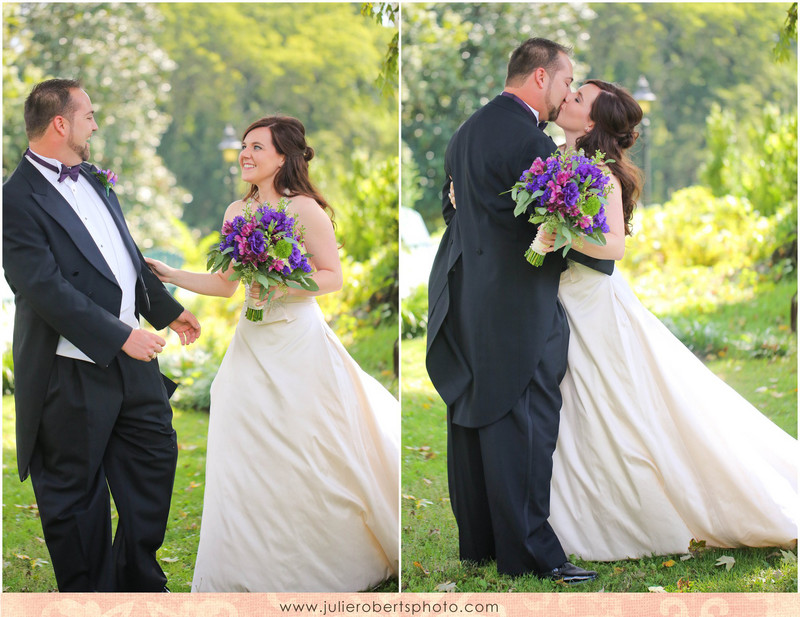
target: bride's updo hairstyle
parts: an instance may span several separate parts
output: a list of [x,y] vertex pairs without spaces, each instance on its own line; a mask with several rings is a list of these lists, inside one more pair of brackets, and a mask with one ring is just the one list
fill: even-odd
[[[322,196],[310,180],[309,176],[308,163],[314,156],[314,151],[306,142],[304,125],[296,118],[288,116],[268,116],[253,122],[244,132],[242,140],[253,130],[262,127],[270,129],[273,145],[278,153],[285,156],[284,162],[276,174],[274,181],[274,187],[279,194],[289,197],[301,195],[311,197],[326,211],[333,221],[334,215],[333,209]],[[257,192],[257,186],[252,184],[249,191],[244,200],[254,197]]]
[[592,84],[601,89],[591,108],[589,116],[594,123],[592,130],[578,138],[576,142],[576,149],[583,149],[586,155],[590,157],[597,151],[603,152],[607,158],[615,161],[608,166],[620,182],[626,235],[631,235],[631,220],[636,200],[641,192],[642,181],[640,171],[629,159],[626,152],[635,142],[639,134],[634,128],[641,122],[643,115],[642,109],[628,91],[614,84],[591,78],[584,83]]

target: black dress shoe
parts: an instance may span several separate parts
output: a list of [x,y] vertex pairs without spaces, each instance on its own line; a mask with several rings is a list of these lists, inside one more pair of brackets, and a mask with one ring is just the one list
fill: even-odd
[[538,577],[555,581],[562,581],[568,584],[576,584],[594,580],[597,576],[597,572],[581,568],[574,565],[569,562],[565,562],[564,564],[547,572],[540,573]]

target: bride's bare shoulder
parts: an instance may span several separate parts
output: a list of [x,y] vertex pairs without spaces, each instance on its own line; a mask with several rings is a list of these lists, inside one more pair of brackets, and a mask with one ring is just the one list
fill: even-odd
[[238,200],[231,203],[227,208],[224,215],[223,220],[229,220],[244,213],[246,202],[245,200]]

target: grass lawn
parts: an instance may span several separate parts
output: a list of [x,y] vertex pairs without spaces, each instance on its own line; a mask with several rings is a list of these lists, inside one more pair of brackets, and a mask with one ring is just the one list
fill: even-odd
[[[494,564],[484,566],[464,565],[458,559],[458,536],[448,497],[446,462],[446,409],[431,385],[424,367],[425,339],[403,340],[401,373],[402,378],[403,435],[402,464],[402,587],[403,591],[430,592],[453,583],[460,592],[543,592],[547,591],[606,592],[648,591],[650,587],[662,587],[667,591],[702,591],[725,592],[761,591],[791,592],[797,590],[797,572],[796,551],[782,552],[777,549],[709,549],[683,562],[678,555],[657,556],[646,559],[605,563],[573,562],[599,571],[598,581],[572,587],[543,581],[531,576],[513,578],[498,573]],[[797,435],[796,393],[796,354],[776,360],[727,358],[710,362],[710,367],[788,432]],[[734,557],[736,563],[731,570],[715,565],[722,555]]]
[[[14,431],[14,401],[12,396],[3,396],[3,591],[23,592],[27,591],[44,592],[57,590],[48,552],[44,542],[31,482],[20,483],[17,473]],[[178,434],[179,456],[169,522],[165,541],[158,555],[162,567],[167,574],[169,588],[174,592],[186,592],[190,590],[194,560],[199,539],[199,531],[202,508],[208,414],[203,412],[174,410],[174,426]]]
[[[57,590],[49,555],[45,544],[30,479],[20,484],[16,466],[14,407],[14,398],[6,395],[3,399],[3,491],[3,592],[44,592]],[[178,435],[179,457],[166,537],[158,556],[172,592],[190,592],[194,564],[198,544],[203,500],[208,412],[175,409],[173,423]],[[397,335],[397,328],[383,327],[375,330],[374,336],[354,342],[348,349],[362,367],[375,377],[397,397],[398,384],[392,372],[392,347]],[[394,579],[381,585],[376,592],[398,591],[398,580]]]

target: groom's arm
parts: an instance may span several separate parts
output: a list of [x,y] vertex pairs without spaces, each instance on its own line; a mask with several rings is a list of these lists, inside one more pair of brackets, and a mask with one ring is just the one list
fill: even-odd
[[14,289],[40,318],[57,333],[70,341],[100,366],[107,366],[126,342],[132,329],[65,279],[52,251],[45,231],[31,214],[30,200],[4,190],[3,227],[3,265],[7,279]]
[[149,307],[145,306],[140,307],[141,314],[152,326],[158,330],[165,328],[179,316],[184,310],[183,306],[174,299],[163,283],[153,274],[137,246],[137,253],[141,266],[141,274],[148,300]]

